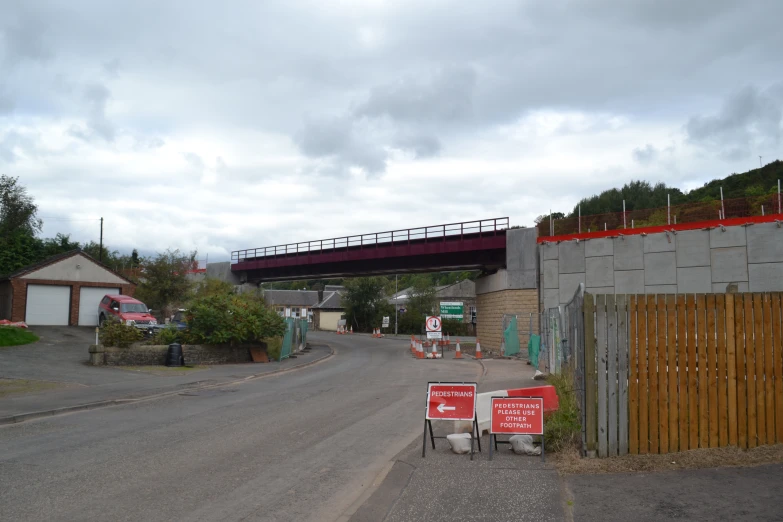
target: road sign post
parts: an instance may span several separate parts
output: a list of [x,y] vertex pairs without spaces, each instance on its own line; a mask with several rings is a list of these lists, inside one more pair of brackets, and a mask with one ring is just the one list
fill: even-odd
[[544,399],[540,397],[491,397],[490,437],[490,448],[489,459],[492,460],[493,448],[497,451],[497,444],[510,444],[510,441],[497,441],[497,435],[541,435],[541,459],[545,462],[544,441]]
[[432,426],[432,420],[472,421],[471,438],[471,460],[473,460],[474,449],[474,438],[478,440],[478,447],[481,452],[480,435],[476,413],[477,383],[453,383],[429,382],[428,386],[423,439],[422,458],[426,457],[427,435],[428,430],[432,447],[434,451],[436,438],[447,438],[442,436],[434,436]]
[[426,318],[425,325],[427,339],[442,339],[442,319],[438,316],[429,316]]

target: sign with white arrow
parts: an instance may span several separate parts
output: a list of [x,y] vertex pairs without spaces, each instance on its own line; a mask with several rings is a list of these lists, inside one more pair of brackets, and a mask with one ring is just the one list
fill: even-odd
[[428,383],[426,420],[463,420],[474,421],[475,413],[477,393],[477,383]]

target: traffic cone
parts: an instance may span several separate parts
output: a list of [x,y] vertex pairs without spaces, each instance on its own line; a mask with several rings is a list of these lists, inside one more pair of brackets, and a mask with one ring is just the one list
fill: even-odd
[[433,358],[437,358],[439,354],[438,355],[437,344],[436,346],[434,342],[433,344],[432,351],[432,356]]
[[482,359],[482,355],[481,350],[479,339],[477,337],[476,341],[475,358],[478,359]]
[[422,343],[420,340],[417,344],[417,356],[418,358],[423,359],[424,357],[424,353]]
[[463,357],[462,356],[459,339],[457,339],[456,346],[455,360],[456,359],[460,359]]
[[446,346],[449,346],[450,344],[450,338],[449,334],[446,334]]
[[350,330],[350,334],[353,335],[353,329],[351,325]]

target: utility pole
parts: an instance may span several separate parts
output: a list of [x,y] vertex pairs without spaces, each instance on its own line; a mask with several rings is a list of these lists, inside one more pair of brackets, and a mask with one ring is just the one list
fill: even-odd
[[397,301],[398,297],[397,292],[398,294],[398,277],[395,273],[395,336],[399,335],[398,334],[398,305]]
[[100,233],[99,254],[99,261],[102,262],[102,257],[103,237],[103,217],[101,217],[100,220]]
[[762,168],[762,156],[760,155],[759,154],[760,168]]

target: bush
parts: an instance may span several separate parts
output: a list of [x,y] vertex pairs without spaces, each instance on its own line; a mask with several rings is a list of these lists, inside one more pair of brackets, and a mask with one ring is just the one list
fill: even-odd
[[192,342],[202,344],[235,344],[260,341],[266,338],[283,336],[287,328],[284,319],[266,306],[261,298],[251,294],[222,295],[211,295],[194,299],[188,311],[186,320],[188,325],[189,337]]
[[270,361],[275,361],[279,360],[281,354],[282,346],[282,338],[279,337],[267,338],[263,339],[263,341],[266,345],[266,352],[268,357]]
[[555,387],[559,400],[559,409],[548,416],[545,421],[545,440],[546,450],[556,452],[579,445],[581,434],[581,418],[574,388],[573,374],[569,368],[564,367],[561,374],[550,374],[547,378],[547,383]]
[[175,326],[170,325],[157,331],[153,337],[149,340],[147,344],[154,345],[169,345],[173,343],[183,343],[183,332],[181,331]]
[[113,317],[106,319],[102,328],[100,328],[100,341],[105,346],[125,348],[136,342],[141,341],[145,335],[141,331],[134,326],[127,325]]
[[466,336],[470,335],[470,330],[471,323],[462,322],[452,319],[446,319],[442,321],[442,331],[449,334],[451,336]]

